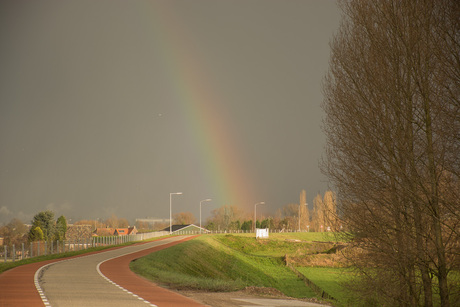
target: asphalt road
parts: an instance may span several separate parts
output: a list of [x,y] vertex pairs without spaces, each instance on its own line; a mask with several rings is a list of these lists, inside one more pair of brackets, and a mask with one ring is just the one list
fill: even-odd
[[[163,301],[166,299],[177,302],[173,304],[161,304],[161,306],[184,306],[203,306],[190,299],[173,292],[158,287],[151,283],[150,288],[137,291],[142,282],[140,277],[136,280],[131,280],[132,276],[121,276],[117,283],[105,276],[100,268],[103,263],[110,263],[113,259],[126,258],[128,254],[135,258],[151,252],[152,248],[157,248],[184,239],[184,237],[173,237],[162,240],[150,242],[145,244],[135,245],[90,255],[56,262],[47,265],[38,270],[35,275],[36,286],[41,294],[43,302],[52,306],[124,306],[157,306],[153,300]],[[136,292],[143,293],[144,297],[139,296]],[[111,271],[117,271],[116,267]],[[106,275],[110,276],[108,270]],[[124,287],[119,285],[125,283]]]

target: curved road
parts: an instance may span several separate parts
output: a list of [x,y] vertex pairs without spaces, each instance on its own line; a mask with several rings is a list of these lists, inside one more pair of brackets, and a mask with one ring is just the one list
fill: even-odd
[[62,260],[54,260],[26,265],[7,271],[0,275],[0,306],[155,306],[204,306],[194,300],[160,287],[149,281],[135,274],[129,270],[129,262],[140,257],[176,244],[194,237],[170,237],[165,239],[121,248],[115,248],[101,252],[92,253]]
[[203,306],[195,301],[157,286],[136,275],[129,270],[129,262],[150,253],[170,246],[184,240],[184,237],[171,237],[166,239],[122,248],[48,264],[36,272],[35,279],[39,292],[43,292],[43,302],[52,306],[157,306],[157,304],[161,306]]

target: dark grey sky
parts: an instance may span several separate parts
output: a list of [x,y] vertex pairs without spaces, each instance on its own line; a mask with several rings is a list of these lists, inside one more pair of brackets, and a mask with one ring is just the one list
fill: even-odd
[[321,81],[328,67],[329,42],[339,25],[340,15],[335,1],[273,1],[269,0],[229,1],[200,0],[189,1],[1,1],[0,9],[0,224],[17,217],[28,223],[35,213],[49,209],[73,219],[105,219],[113,213],[131,220],[144,217],[169,218],[169,192],[184,192],[173,198],[173,212],[189,211],[199,218],[199,201],[211,197],[212,202],[203,207],[203,215],[208,216],[211,210],[226,204],[239,206],[252,210],[255,202],[266,201],[266,213],[298,200],[301,189],[306,189],[309,204],[318,192],[323,194],[328,186],[318,167],[325,140],[320,126],[323,115],[321,108]]

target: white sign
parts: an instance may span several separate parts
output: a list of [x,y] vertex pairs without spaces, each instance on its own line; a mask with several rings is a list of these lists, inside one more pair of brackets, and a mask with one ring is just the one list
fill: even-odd
[[268,238],[269,236],[269,230],[268,228],[262,229],[258,229],[257,227],[256,232],[256,238]]

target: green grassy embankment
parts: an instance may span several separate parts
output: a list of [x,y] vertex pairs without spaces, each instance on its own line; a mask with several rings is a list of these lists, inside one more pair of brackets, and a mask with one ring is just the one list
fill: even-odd
[[250,256],[230,248],[218,241],[218,236],[202,236],[195,239],[149,255],[131,263],[131,269],[138,274],[166,285],[180,289],[198,289],[210,291],[235,291],[250,286],[268,287],[277,288],[288,296],[297,297],[311,297],[315,294],[287,268],[283,265],[281,257],[270,257]]
[[297,267],[296,269],[310,280],[324,291],[331,295],[338,301],[337,305],[342,306],[349,306],[353,298],[349,292],[344,289],[341,283],[347,282],[351,277],[352,270],[346,268],[324,267]]
[[301,251],[309,250],[315,253],[326,252],[333,244],[310,242],[304,241],[331,241],[332,239],[324,234],[292,233],[290,234],[274,234],[270,236],[270,240],[255,240],[253,235],[223,235],[203,236],[170,248],[149,255],[131,263],[131,269],[136,273],[160,283],[179,289],[198,289],[210,291],[234,291],[250,286],[267,287],[276,288],[288,296],[298,298],[306,298],[318,296],[287,267],[284,262],[286,254],[295,254]]

